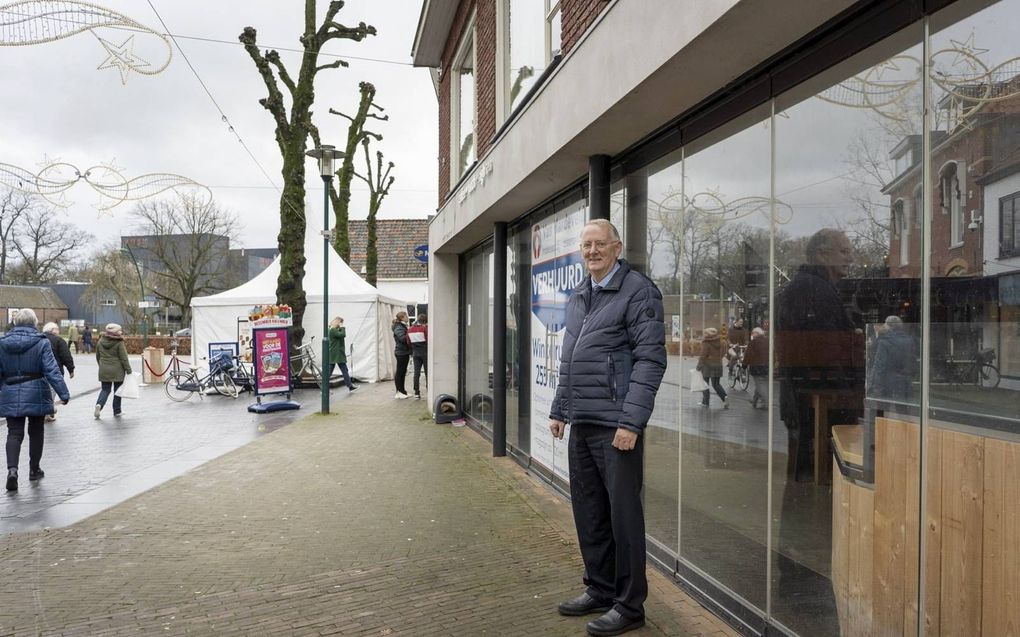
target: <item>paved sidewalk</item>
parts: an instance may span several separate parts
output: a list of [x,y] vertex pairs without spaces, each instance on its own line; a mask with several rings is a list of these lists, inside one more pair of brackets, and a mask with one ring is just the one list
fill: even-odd
[[[579,592],[581,567],[568,505],[508,459],[490,458],[487,443],[472,431],[431,424],[424,402],[392,400],[391,385],[368,386],[335,406],[333,415],[307,417],[68,528],[0,537],[1,635],[446,635],[459,636],[492,635],[551,636],[584,635],[585,618],[562,618],[554,611],[558,601]],[[648,625],[633,635],[734,635],[722,622],[706,612],[657,571],[649,571]]]

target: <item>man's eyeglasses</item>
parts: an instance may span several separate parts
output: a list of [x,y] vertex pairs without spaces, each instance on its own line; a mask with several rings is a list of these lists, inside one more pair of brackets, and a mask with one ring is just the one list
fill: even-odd
[[589,251],[594,248],[600,251],[619,242],[618,240],[607,241],[584,242],[579,244],[580,249],[585,252]]

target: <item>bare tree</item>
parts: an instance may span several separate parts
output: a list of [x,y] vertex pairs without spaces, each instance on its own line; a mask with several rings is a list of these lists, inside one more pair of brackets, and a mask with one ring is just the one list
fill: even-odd
[[12,243],[20,262],[9,272],[11,281],[22,284],[39,284],[52,282],[58,279],[67,266],[72,265],[80,250],[91,241],[92,236],[73,225],[58,218],[53,210],[29,206],[20,216],[16,225]]
[[387,164],[384,172],[383,163],[383,155],[381,151],[376,151],[376,168],[373,172],[369,150],[370,140],[366,138],[362,141],[367,175],[356,175],[368,184],[370,191],[370,197],[367,224],[366,263],[366,280],[375,287],[377,281],[378,251],[377,246],[376,223],[377,213],[395,179],[390,173],[394,165],[393,161]]
[[238,233],[238,221],[236,215],[199,196],[190,194],[178,194],[175,199],[147,201],[139,204],[132,213],[138,222],[138,230],[148,237],[133,249],[135,258],[148,264],[147,274],[151,279],[151,292],[163,301],[180,309],[183,323],[190,323],[190,302],[194,297],[222,291],[227,279],[229,238]]
[[143,318],[143,310],[138,307],[138,303],[142,298],[137,273],[128,255],[120,247],[109,245],[94,256],[88,264],[85,273],[88,283],[83,298],[94,305],[105,299],[114,299],[123,316],[134,325],[139,325]]
[[[312,108],[314,101],[314,81],[320,71],[348,65],[341,59],[319,65],[318,60],[321,51],[331,40],[342,39],[358,41],[376,33],[375,28],[362,22],[356,27],[347,27],[334,20],[345,3],[340,0],[330,1],[321,25],[316,26],[316,0],[304,0],[304,30],[299,40],[303,48],[301,62],[296,81],[286,67],[276,49],[262,53],[257,43],[257,30],[247,26],[238,38],[255,64],[269,95],[258,102],[273,116],[277,141],[283,162],[283,189],[280,200],[280,216],[281,224],[278,240],[280,267],[276,293],[278,302],[290,305],[293,311],[293,326],[289,329],[294,349],[299,345],[304,335],[302,322],[307,302],[303,284],[305,260],[304,247],[306,220],[304,211],[305,191],[305,159],[306,143],[312,127]],[[280,88],[281,83],[287,95]]]
[[[373,101],[377,90],[371,83],[363,82],[359,84],[360,97],[358,109],[353,117],[330,108],[329,113],[346,118],[350,121],[344,155],[340,168],[335,172],[338,177],[335,188],[330,189],[330,198],[334,211],[335,223],[334,247],[345,263],[350,261],[349,216],[349,208],[351,197],[351,184],[355,175],[354,160],[359,144],[370,138],[382,141],[381,135],[365,129],[365,123],[369,118],[384,121],[388,120],[388,116],[380,114],[384,109]],[[312,126],[311,133],[315,145],[321,145],[319,133],[316,127]]]
[[7,283],[8,264],[11,259],[14,248],[14,230],[20,220],[34,205],[34,200],[27,194],[11,189],[6,189],[0,199],[0,284]]

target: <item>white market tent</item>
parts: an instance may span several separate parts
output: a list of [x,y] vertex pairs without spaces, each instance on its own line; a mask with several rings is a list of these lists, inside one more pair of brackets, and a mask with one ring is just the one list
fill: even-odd
[[[406,309],[406,303],[385,296],[355,273],[339,256],[331,246],[328,252],[329,266],[329,317],[342,316],[345,322],[348,365],[353,376],[362,381],[373,382],[392,378],[395,371],[394,342],[390,325],[397,311]],[[242,285],[215,295],[194,298],[191,302],[193,361],[207,355],[209,343],[238,341],[238,318],[246,318],[252,306],[275,303],[280,261],[278,257],[269,267],[253,279]],[[307,301],[303,322],[306,344],[313,335],[316,360],[321,359],[323,308],[323,243],[318,229],[309,224],[306,229],[305,252],[306,262],[303,283]]]

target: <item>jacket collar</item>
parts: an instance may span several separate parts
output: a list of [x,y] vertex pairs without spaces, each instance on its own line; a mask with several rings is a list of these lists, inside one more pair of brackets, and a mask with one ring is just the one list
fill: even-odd
[[[602,291],[618,291],[620,288],[624,279],[631,269],[625,259],[618,259],[619,268],[613,277],[603,286]],[[592,275],[588,273],[580,284],[572,291],[576,294],[590,294],[592,287]]]

